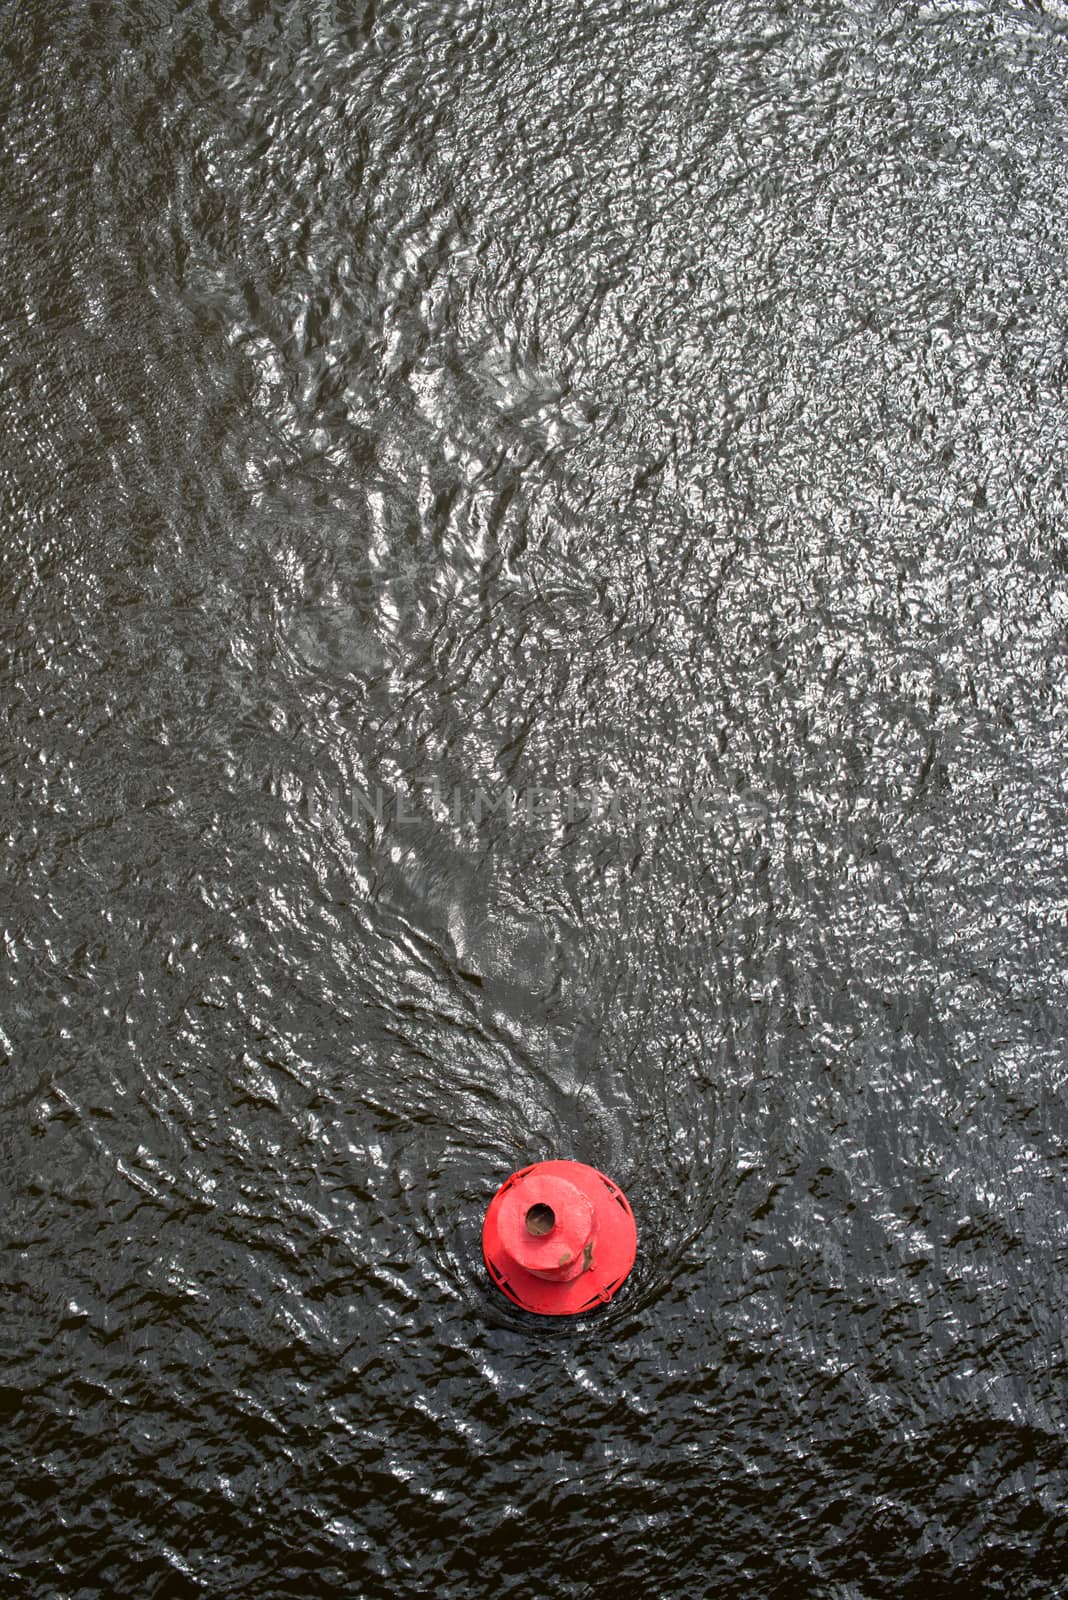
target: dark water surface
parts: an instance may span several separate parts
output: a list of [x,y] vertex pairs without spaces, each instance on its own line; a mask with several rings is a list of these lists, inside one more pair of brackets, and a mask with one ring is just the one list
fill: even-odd
[[[0,1562],[19,1600],[737,1597],[1053,1597],[1068,1594],[1066,1402],[1068,365],[1068,5],[719,3],[680,0],[155,4],[6,4],[0,17],[2,824],[7,860],[0,990],[3,1319]],[[627,1188],[641,1229],[637,1271],[607,1311],[568,1323],[528,1318],[489,1287],[478,1254],[484,1204],[512,1168],[552,1155],[594,1162]]]

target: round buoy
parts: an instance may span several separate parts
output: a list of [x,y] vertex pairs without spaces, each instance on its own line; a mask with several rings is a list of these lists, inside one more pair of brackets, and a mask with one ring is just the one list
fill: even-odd
[[537,1163],[512,1174],[499,1189],[487,1209],[482,1238],[484,1259],[493,1281],[508,1298],[523,1309],[544,1315],[575,1314],[608,1302],[630,1272],[636,1256],[637,1232],[632,1210],[622,1191],[597,1169],[578,1162],[555,1160]]

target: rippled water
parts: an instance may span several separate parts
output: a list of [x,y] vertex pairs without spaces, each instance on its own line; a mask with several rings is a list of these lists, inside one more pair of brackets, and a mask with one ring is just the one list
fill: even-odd
[[[1066,1595],[1066,718],[1068,330],[1068,9],[1062,4],[698,4],[683,0],[142,4],[4,5],[0,27],[3,783],[2,1107],[4,1324],[1,1557],[11,1594],[45,1600],[328,1597],[930,1597]],[[484,1204],[509,1170],[548,1155],[593,1161],[626,1187],[640,1222],[639,1266],[607,1311],[560,1324],[519,1313],[487,1284],[478,1249]]]

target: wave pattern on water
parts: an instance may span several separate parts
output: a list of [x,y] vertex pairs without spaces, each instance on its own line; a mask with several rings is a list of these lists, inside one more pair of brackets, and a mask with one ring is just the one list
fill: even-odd
[[[369,4],[64,3],[0,10],[0,617],[5,657],[0,802],[9,864],[0,1001],[5,1316],[2,1569],[25,1597],[610,1596],[624,1569],[635,1594],[872,1600],[933,1594],[1043,1600],[1065,1593],[1066,909],[1068,10],[1041,4],[694,4],[687,0],[393,0]],[[560,1327],[525,1317],[490,1289],[478,1256],[482,1208],[510,1169],[555,1154],[595,1162],[625,1186],[639,1215],[639,1267],[609,1309]]]

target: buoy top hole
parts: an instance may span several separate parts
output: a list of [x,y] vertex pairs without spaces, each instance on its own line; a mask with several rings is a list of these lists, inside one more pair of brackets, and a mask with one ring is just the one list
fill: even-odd
[[553,1230],[556,1222],[555,1214],[551,1206],[544,1203],[536,1203],[529,1208],[525,1215],[525,1224],[527,1233],[534,1237],[543,1237]]

